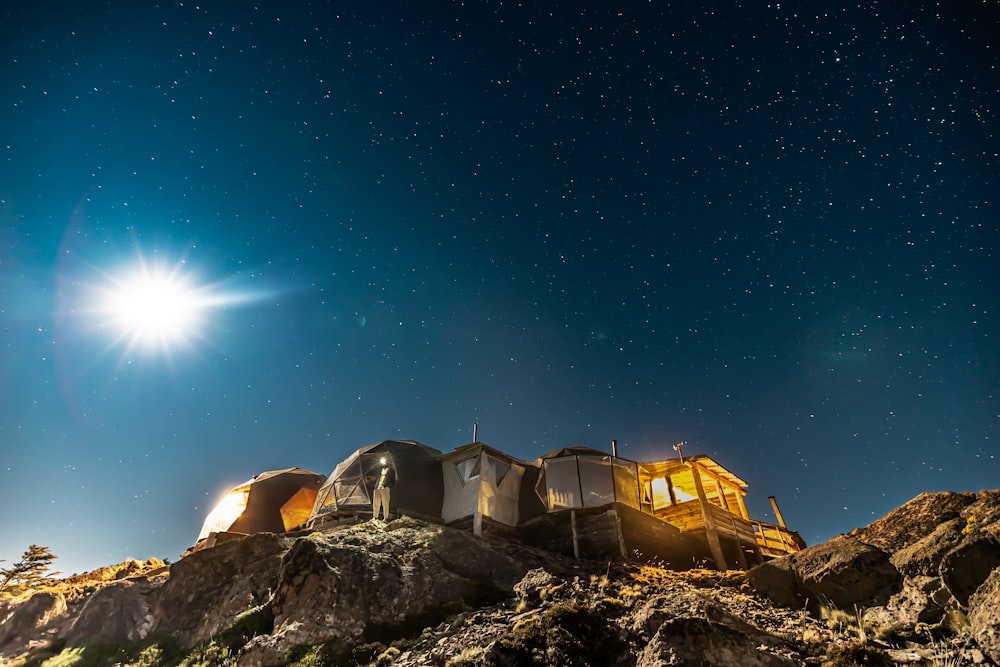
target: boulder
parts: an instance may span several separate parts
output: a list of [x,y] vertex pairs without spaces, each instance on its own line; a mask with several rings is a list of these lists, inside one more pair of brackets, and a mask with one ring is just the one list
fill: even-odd
[[639,653],[636,662],[636,667],[658,667],[672,665],[685,667],[703,665],[739,665],[749,667],[785,667],[797,664],[792,658],[771,650],[756,637],[724,625],[714,623],[708,619],[691,616],[683,616],[670,619],[660,625],[653,637]]
[[240,615],[268,603],[277,585],[282,555],[288,550],[290,542],[287,538],[269,533],[259,533],[243,539],[193,553],[171,566],[170,577],[155,597],[153,604],[154,632],[171,635],[182,647],[190,647],[231,626]]
[[782,557],[753,567],[747,574],[747,580],[755,590],[768,598],[771,602],[784,607],[798,608],[802,607],[807,603],[808,597],[803,591],[800,580],[794,568],[794,563],[791,557]]
[[562,584],[552,573],[543,568],[536,568],[527,572],[521,580],[513,586],[514,593],[528,606],[534,607],[543,600],[554,586]]
[[964,538],[962,531],[967,521],[959,517],[943,522],[934,528],[927,534],[892,554],[890,561],[904,576],[938,576],[940,564],[945,554],[959,544]]
[[283,557],[273,596],[274,632],[254,639],[241,660],[247,664],[275,664],[287,661],[287,652],[296,645],[326,644],[345,648],[364,638],[384,633],[420,618],[441,617],[462,607],[463,601],[491,589],[509,596],[527,569],[485,541],[464,532],[403,518],[384,526],[373,521],[329,534],[316,534],[298,539]]
[[3,610],[3,614],[0,618],[0,649],[7,645],[25,644],[31,641],[39,641],[51,634],[49,631],[57,620],[67,612],[67,602],[61,593],[40,592],[32,595],[25,601]]
[[114,646],[127,645],[146,638],[154,624],[150,596],[158,585],[146,580],[125,580],[112,583],[99,589],[88,598],[66,634],[67,646],[83,646],[89,644],[102,644]]
[[782,558],[755,566],[748,573],[748,580],[754,588],[777,604],[788,606],[804,606],[809,602],[823,604],[829,603],[838,608],[850,608],[855,605],[868,606],[885,603],[901,587],[901,576],[889,559],[888,554],[849,535],[841,535],[821,544]]
[[982,585],[969,597],[968,612],[968,618],[971,632],[981,650],[995,662],[1000,663],[1000,568],[995,568]]
[[886,604],[870,608],[864,612],[864,619],[876,626],[885,628],[912,627],[919,623],[932,624],[940,622],[948,609],[957,608],[957,605],[938,577],[921,575],[904,578],[901,590],[892,596]]
[[944,585],[961,606],[967,606],[970,597],[986,580],[994,569],[1000,566],[1000,544],[991,535],[977,534],[970,536],[959,545],[947,552],[942,559],[939,569],[940,578]]

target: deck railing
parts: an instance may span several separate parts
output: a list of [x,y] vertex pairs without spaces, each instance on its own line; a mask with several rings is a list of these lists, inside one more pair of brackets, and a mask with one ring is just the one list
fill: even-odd
[[758,545],[762,547],[779,551],[786,553],[795,553],[801,549],[800,540],[790,531],[786,528],[777,525],[755,520],[751,520],[756,536]]

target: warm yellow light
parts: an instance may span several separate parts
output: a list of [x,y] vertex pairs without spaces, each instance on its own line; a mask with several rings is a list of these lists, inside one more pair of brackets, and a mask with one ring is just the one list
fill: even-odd
[[[652,479],[651,485],[653,509],[657,509],[662,507],[672,505],[666,479],[661,477]],[[673,488],[675,500],[679,503],[695,500],[697,496],[689,494],[675,486]]]
[[213,532],[226,532],[240,516],[246,508],[249,492],[249,486],[243,486],[233,490],[220,501],[207,516],[200,534],[198,540],[206,538]]
[[679,504],[680,503],[698,499],[696,495],[692,495],[674,486],[674,494]]
[[655,478],[651,480],[652,498],[653,508],[657,509],[661,507],[671,505],[666,479],[662,478]]

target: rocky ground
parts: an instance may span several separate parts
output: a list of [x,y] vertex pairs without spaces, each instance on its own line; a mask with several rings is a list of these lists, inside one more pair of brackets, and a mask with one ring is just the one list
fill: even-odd
[[257,535],[193,553],[170,567],[159,561],[131,562],[58,582],[51,588],[0,601],[0,665],[61,665],[497,665],[992,665],[1000,660],[1000,490],[976,494],[926,493],[868,526],[747,572],[671,571],[648,565],[569,560],[515,543],[481,540],[461,531],[404,518],[387,524],[370,522],[327,534]]

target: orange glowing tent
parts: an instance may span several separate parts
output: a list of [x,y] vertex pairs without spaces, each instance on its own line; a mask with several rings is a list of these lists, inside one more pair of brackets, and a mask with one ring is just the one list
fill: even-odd
[[292,530],[309,518],[318,492],[326,480],[324,475],[298,468],[264,472],[230,490],[215,506],[206,518],[198,538],[199,541],[206,538],[212,533],[225,532],[246,533],[271,532],[280,533]]

